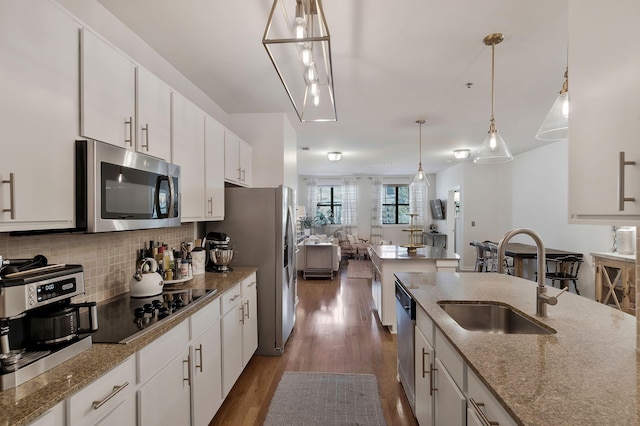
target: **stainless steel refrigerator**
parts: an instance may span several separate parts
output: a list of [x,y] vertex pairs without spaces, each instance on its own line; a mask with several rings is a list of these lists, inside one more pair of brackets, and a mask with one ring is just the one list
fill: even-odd
[[225,221],[207,223],[207,232],[215,231],[227,233],[234,251],[234,256],[230,266],[257,266],[258,328],[258,344],[257,355],[281,355],[295,324],[296,270],[296,260],[295,209],[292,189],[285,186],[274,188],[249,188],[231,187],[225,188]]

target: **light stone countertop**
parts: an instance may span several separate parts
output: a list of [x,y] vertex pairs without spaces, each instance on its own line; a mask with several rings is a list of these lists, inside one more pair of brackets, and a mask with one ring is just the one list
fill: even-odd
[[400,245],[371,245],[370,248],[381,260],[459,260],[459,255],[454,253],[448,254],[446,249],[438,247],[427,246],[420,248],[418,248],[416,254],[411,255],[407,253],[407,248]]
[[626,261],[636,263],[636,255],[626,255],[618,253],[606,252],[591,252],[590,255],[594,257],[599,257],[608,259],[613,260]]
[[173,285],[177,288],[201,288],[218,289],[216,293],[207,295],[188,305],[165,320],[162,325],[128,344],[110,344],[94,343],[91,348],[60,365],[15,388],[0,392],[0,426],[29,424],[58,403],[71,396],[115,367],[139,350],[217,298],[236,284],[258,269],[251,267],[233,267],[233,271],[223,274],[210,272],[195,276],[192,280],[180,285]]
[[[564,293],[559,297],[557,306],[548,306],[548,318],[535,317],[536,283],[516,277],[491,273],[434,273],[397,273],[396,275],[454,347],[458,350],[469,367],[476,372],[487,387],[502,404],[519,425],[639,425],[640,393],[639,359],[636,349],[636,317],[572,293]],[[558,334],[546,335],[500,335],[465,331],[436,303],[442,300],[498,301],[505,303],[555,329]],[[560,291],[556,288],[548,288],[548,295],[554,295]]]

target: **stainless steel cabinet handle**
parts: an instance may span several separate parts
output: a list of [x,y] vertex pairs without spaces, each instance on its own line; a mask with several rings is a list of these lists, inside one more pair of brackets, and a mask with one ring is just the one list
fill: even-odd
[[473,406],[474,410],[478,416],[480,420],[484,426],[498,426],[499,422],[494,421],[490,421],[486,415],[481,409],[480,407],[484,407],[484,403],[480,403],[476,402],[473,398],[470,398],[471,405]]
[[625,197],[625,166],[630,165],[636,165],[636,161],[625,161],[625,152],[620,152],[619,163],[618,189],[619,211],[624,211],[624,202],[634,202],[637,200],[633,197]]
[[96,410],[106,403],[122,390],[129,385],[129,382],[126,382],[121,385],[117,386],[114,386],[112,392],[103,399],[104,400],[98,401],[93,401],[92,406],[94,410]]
[[243,167],[242,169],[242,179],[241,177],[242,182],[245,182],[246,178],[246,173],[245,173],[246,171]]
[[245,320],[244,322],[245,316],[245,310],[244,312],[245,305],[243,304],[240,305],[241,317],[240,321],[244,326]]
[[183,376],[183,383],[185,380],[190,387],[191,383],[191,379],[190,375],[191,369],[191,359],[190,355],[188,355],[186,360],[183,360],[183,367],[186,362],[187,366],[187,376],[185,379]]
[[426,373],[429,373],[425,369],[426,362],[425,361],[427,355],[429,355],[429,352],[426,352],[425,348],[423,346],[422,351],[422,378],[425,378]]
[[239,166],[237,170],[238,172],[238,181],[241,181],[242,179],[241,175],[242,176],[241,168]]
[[146,143],[144,143],[143,142],[142,147],[146,149],[147,153],[149,150],[149,126],[147,122],[141,129],[141,130],[145,132],[145,137],[144,139]]
[[232,302],[234,301],[239,297],[241,296],[238,294],[234,295],[230,300]]
[[246,307],[246,312],[245,310],[244,314],[247,319],[250,319],[249,301],[248,299],[245,303]]
[[198,348],[195,348],[195,352],[199,353],[199,357],[200,363],[199,366],[196,360],[196,362],[195,369],[199,369],[200,372],[203,372],[203,361],[202,348],[202,344],[200,344]]
[[133,121],[131,115],[128,120],[125,120],[125,128],[128,124],[129,128],[129,139],[126,139],[125,137],[125,143],[129,143],[129,144],[132,148],[133,144]]
[[430,372],[429,370],[430,378],[430,396],[433,396],[433,392],[436,391],[437,391],[437,389],[434,385],[434,373],[438,371],[437,370],[436,367],[435,369],[432,363],[430,363]]
[[9,173],[9,180],[2,180],[2,184],[9,184],[10,202],[10,209],[3,209],[2,212],[10,212],[10,219],[15,219],[15,184],[14,173]]
[[208,212],[209,216],[213,216],[213,199],[211,196],[208,200],[208,205],[209,207]]

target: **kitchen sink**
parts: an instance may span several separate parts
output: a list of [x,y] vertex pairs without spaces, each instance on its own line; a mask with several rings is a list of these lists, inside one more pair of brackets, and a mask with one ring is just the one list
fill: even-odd
[[554,334],[557,332],[553,328],[546,326],[527,316],[517,311],[510,306],[499,302],[483,301],[441,301],[437,304],[459,325],[466,330],[476,332],[495,334]]

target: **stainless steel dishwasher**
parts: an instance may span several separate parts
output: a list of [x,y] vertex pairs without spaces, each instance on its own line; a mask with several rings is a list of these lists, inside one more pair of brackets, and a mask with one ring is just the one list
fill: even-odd
[[414,329],[416,314],[416,303],[396,279],[395,285],[397,330],[398,373],[399,378],[403,387],[412,410],[415,415],[415,387],[414,364]]

